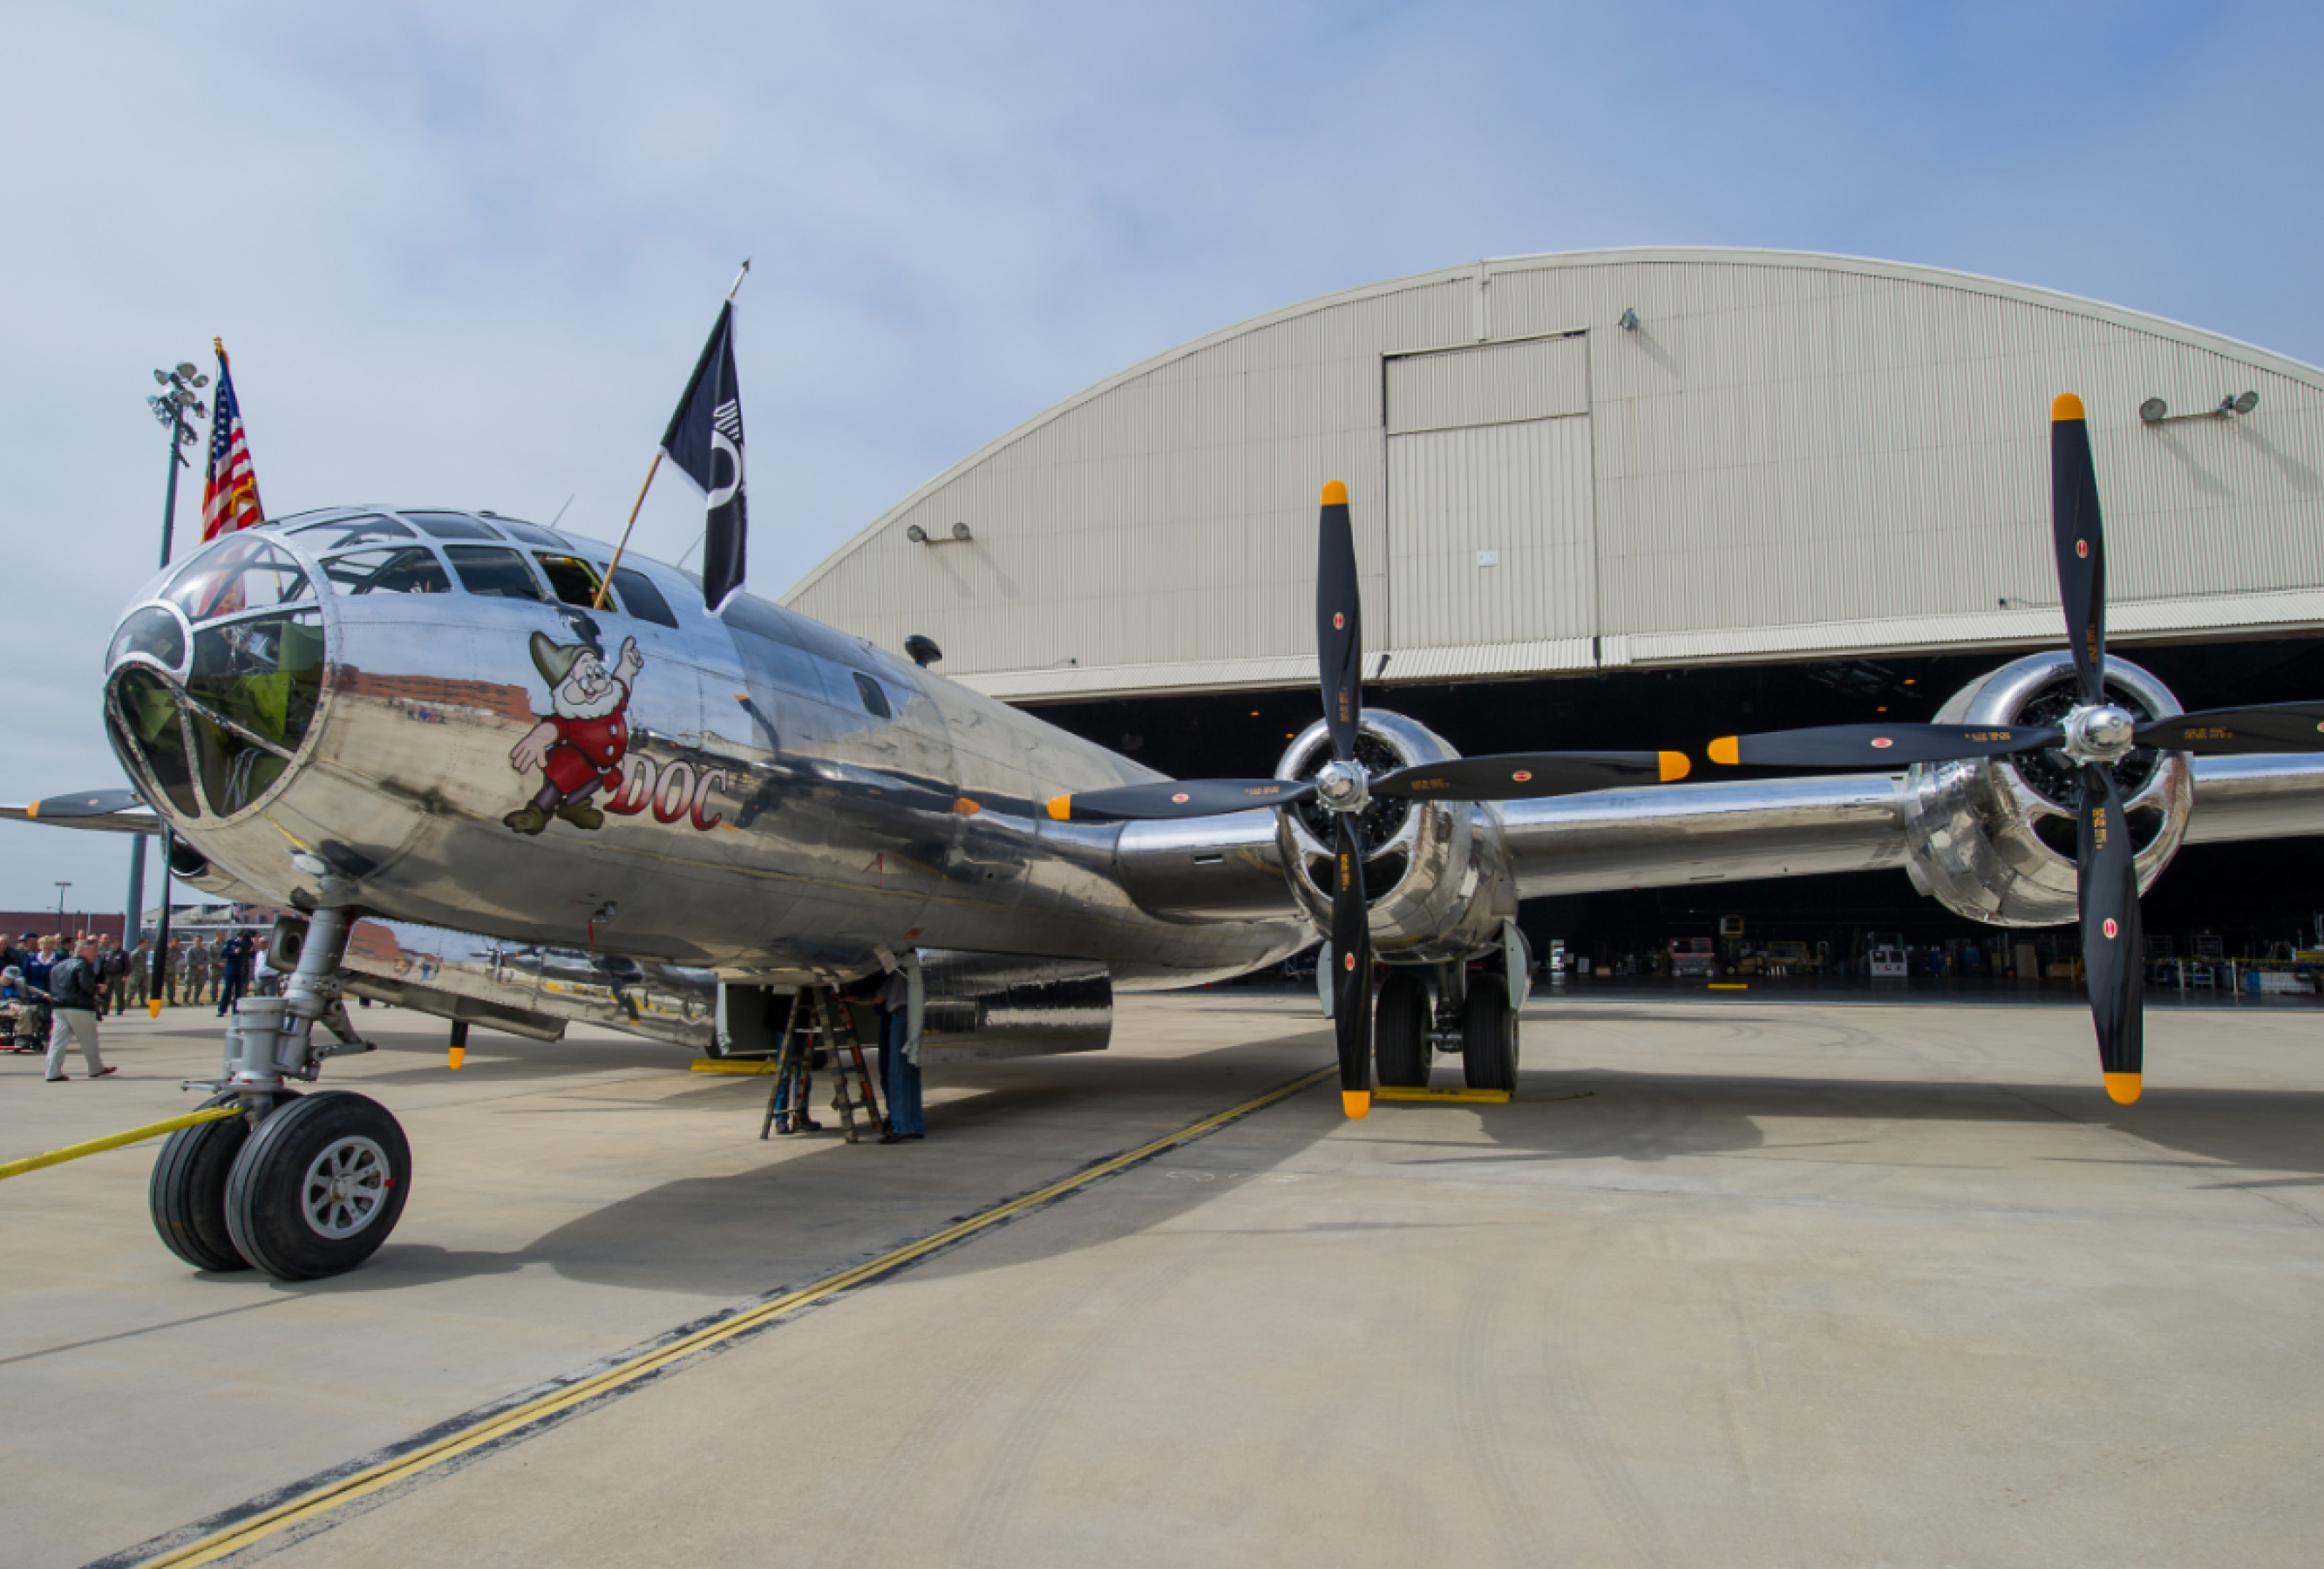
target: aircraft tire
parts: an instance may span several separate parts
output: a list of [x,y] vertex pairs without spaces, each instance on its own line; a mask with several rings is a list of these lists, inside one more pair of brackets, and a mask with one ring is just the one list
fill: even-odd
[[349,1270],[371,1257],[393,1230],[410,1192],[411,1164],[409,1142],[394,1117],[377,1103],[352,1092],[327,1092],[281,1105],[250,1135],[235,1161],[226,1192],[225,1218],[235,1246],[250,1263],[281,1280],[316,1279]]
[[1515,1091],[1518,1062],[1517,1015],[1511,1010],[1507,984],[1499,974],[1477,974],[1469,978],[1469,992],[1462,1009],[1463,1062],[1465,1084],[1471,1089]]
[[[170,1136],[158,1153],[149,1184],[149,1209],[158,1235],[171,1252],[198,1270],[224,1273],[247,1269],[251,1265],[234,1245],[226,1219],[226,1192],[232,1168],[250,1132],[247,1120],[235,1117],[180,1129]],[[239,1098],[227,1092],[203,1103],[206,1110]]]
[[1394,968],[1381,985],[1375,1009],[1375,1057],[1379,1084],[1393,1087],[1425,1087],[1429,1080],[1433,1054],[1426,1035],[1433,1016],[1425,982],[1417,972]]

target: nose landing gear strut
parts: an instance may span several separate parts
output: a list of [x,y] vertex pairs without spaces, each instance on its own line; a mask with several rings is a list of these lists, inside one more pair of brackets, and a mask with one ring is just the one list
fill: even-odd
[[[410,1144],[392,1115],[369,1097],[344,1091],[300,1095],[288,1081],[314,1082],[327,1057],[374,1048],[353,1029],[337,980],[355,914],[344,908],[319,909],[311,917],[282,997],[244,999],[228,1025],[222,1077],[187,1084],[214,1092],[210,1105],[239,1103],[244,1115],[182,1129],[163,1145],[152,1177],[148,1198],[158,1233],[173,1252],[199,1269],[224,1271],[255,1267],[281,1279],[307,1279],[340,1273],[366,1260],[392,1233],[408,1195],[410,1176]],[[318,1045],[312,1037],[318,1022],[337,1038]]]

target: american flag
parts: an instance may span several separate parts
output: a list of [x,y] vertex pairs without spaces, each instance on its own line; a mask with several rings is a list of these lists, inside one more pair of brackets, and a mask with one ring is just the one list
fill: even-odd
[[203,508],[202,539],[207,542],[223,533],[247,528],[265,521],[237,401],[233,387],[227,356],[220,340],[213,339],[220,366],[215,402]]

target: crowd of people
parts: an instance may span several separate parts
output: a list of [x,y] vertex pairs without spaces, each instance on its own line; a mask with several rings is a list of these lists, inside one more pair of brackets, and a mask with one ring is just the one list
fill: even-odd
[[25,934],[0,947],[0,1034],[12,1052],[45,1052],[49,1082],[62,1082],[68,1051],[78,1042],[89,1077],[103,1077],[115,1070],[104,1065],[98,1048],[97,1020],[136,1008],[214,1005],[221,1018],[244,995],[277,995],[281,977],[266,961],[264,942],[239,931],[221,937],[196,934],[173,939],[163,964],[152,939],[143,937],[126,950],[109,934]]

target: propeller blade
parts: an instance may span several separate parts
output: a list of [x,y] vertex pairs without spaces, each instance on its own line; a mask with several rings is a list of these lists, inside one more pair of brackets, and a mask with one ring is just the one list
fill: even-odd
[[1898,767],[1902,765],[2015,753],[2058,745],[2063,734],[2058,728],[1943,725],[1905,723],[1894,725],[1849,725],[1804,728],[1713,740],[1707,750],[1711,761],[1728,765],[1835,768]]
[[110,789],[50,797],[32,802],[25,808],[25,816],[32,820],[59,820],[105,816],[142,807],[143,799],[134,789]]
[[1110,821],[1157,820],[1203,817],[1295,804],[1314,794],[1313,782],[1265,779],[1163,781],[1057,796],[1047,802],[1048,817],[1058,821]]
[[2203,754],[2324,752],[2324,703],[2290,703],[2201,711],[2139,725],[2135,734],[2140,744]]
[[1333,1011],[1345,1114],[1359,1121],[1368,1114],[1370,1101],[1371,1027],[1370,970],[1371,954],[1360,844],[1355,814],[1337,814],[1336,864],[1331,942],[1334,974]]
[[2053,400],[2052,440],[2053,544],[2070,644],[2084,702],[2091,704],[2105,702],[2103,687],[2106,604],[2103,532],[2094,466],[2082,402],[2074,393],[2063,393]]
[[2081,769],[2082,801],[2079,825],[2078,887],[2084,967],[2107,1094],[2124,1105],[2137,1101],[2142,1089],[2144,949],[2135,850],[2111,769],[2087,763]]
[[1403,768],[1370,781],[1373,795],[1416,798],[1502,800],[1539,798],[1655,780],[1668,781],[1686,777],[1691,764],[1683,752],[1554,752],[1485,755]]
[[1346,486],[1337,480],[1325,484],[1322,494],[1317,586],[1317,641],[1323,703],[1336,761],[1352,761],[1360,716],[1361,636],[1358,575]]

